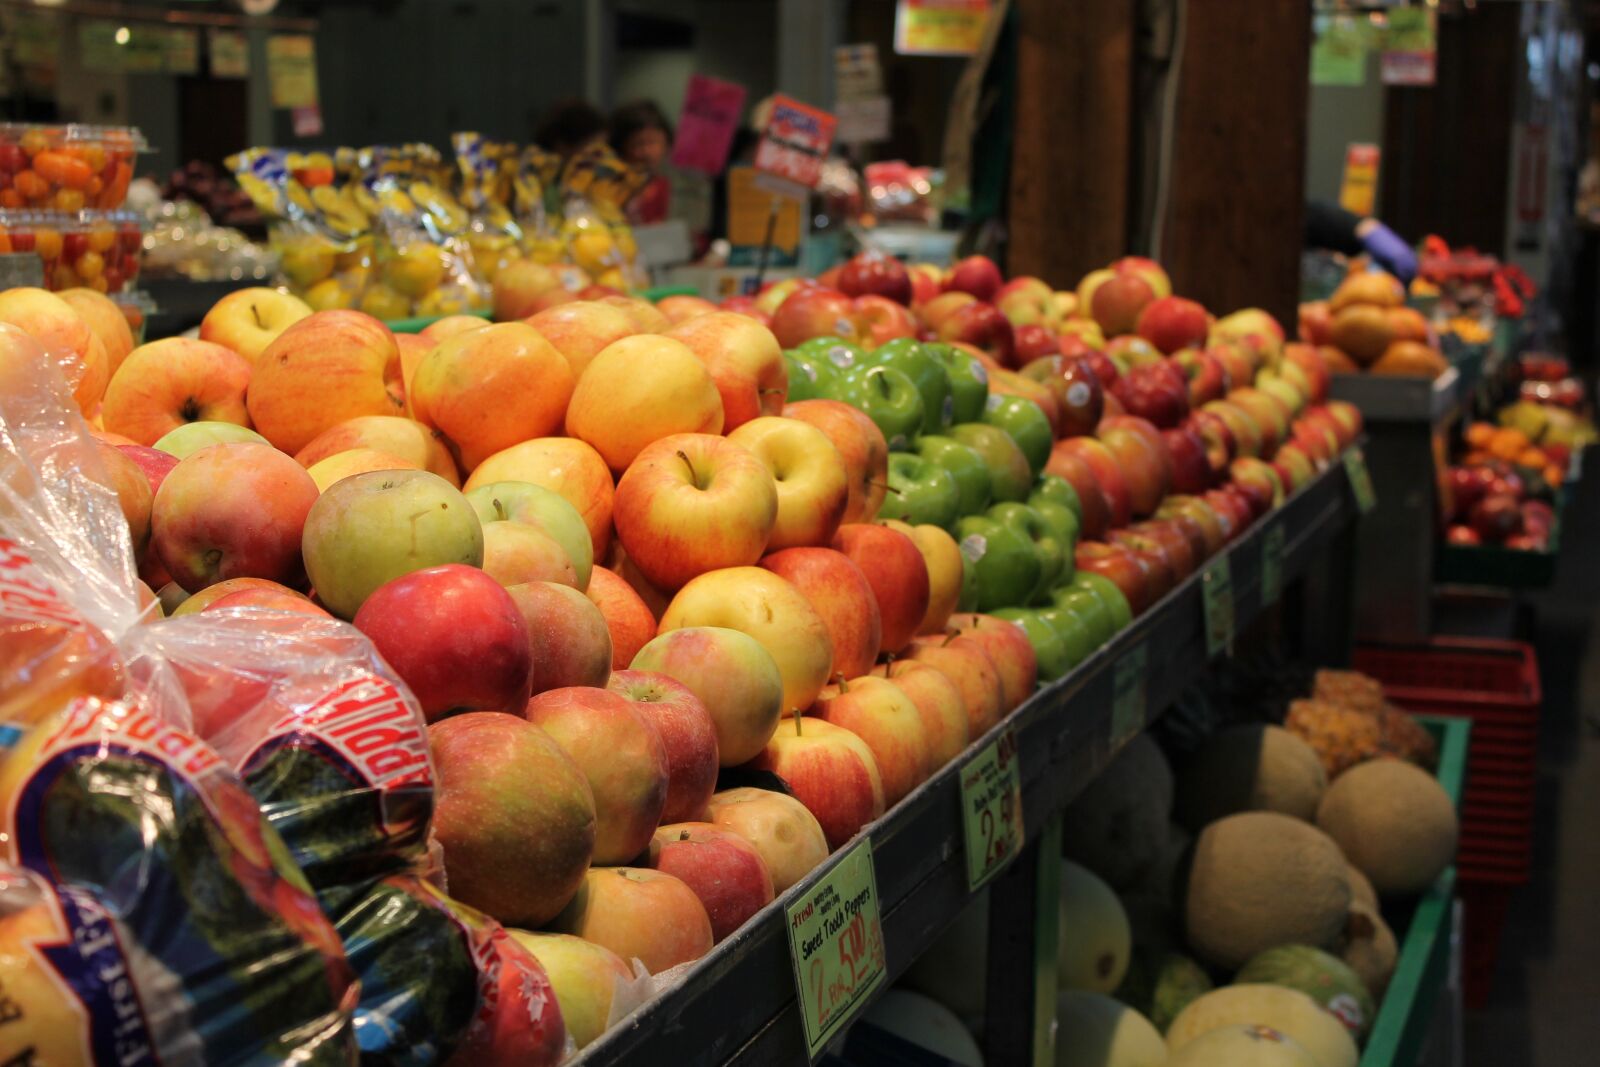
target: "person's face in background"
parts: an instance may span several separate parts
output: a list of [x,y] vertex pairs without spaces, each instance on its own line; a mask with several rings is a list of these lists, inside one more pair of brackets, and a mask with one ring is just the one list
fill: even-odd
[[670,141],[665,131],[655,126],[634,131],[628,138],[624,146],[625,162],[652,173],[658,170],[665,159],[670,148]]

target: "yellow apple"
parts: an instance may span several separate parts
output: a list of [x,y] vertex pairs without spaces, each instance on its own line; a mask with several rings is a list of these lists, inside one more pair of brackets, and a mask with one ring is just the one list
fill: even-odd
[[364,415],[398,415],[403,409],[400,354],[389,328],[365,313],[350,311],[315,312],[282,332],[262,353],[257,362],[247,395],[247,406],[254,428],[276,447],[293,455],[306,446],[320,433],[351,418]]
[[617,983],[630,983],[635,977],[626,962],[608,948],[571,934],[531,932],[508,927],[507,932],[537,959],[549,979],[560,1008],[562,1019],[577,1048],[581,1049],[605,1032]]
[[307,466],[307,472],[316,484],[319,493],[325,491],[336,482],[353,475],[381,470],[412,470],[419,469],[415,464],[392,454],[366,448],[356,448],[331,455]]
[[390,455],[403,461],[401,467],[427,470],[444,478],[456,487],[460,485],[459,474],[438,433],[413,420],[397,416],[359,416],[337,424],[320,434],[297,453],[295,459],[307,468],[342,452],[361,449]]
[[108,363],[108,373],[113,376],[122,362],[135,346],[128,320],[119,306],[104,294],[89,288],[74,288],[61,291],[57,295],[79,313],[94,334],[101,340],[106,352]]
[[766,326],[747,316],[723,311],[714,311],[696,316],[667,330],[665,335],[681,341],[704,362],[722,399],[725,432],[731,431],[758,416],[781,414],[788,386],[787,370],[778,341]]
[[604,559],[611,536],[613,515],[614,485],[610,472],[601,456],[590,446],[574,438],[539,438],[512,446],[488,458],[473,470],[464,487],[468,491],[498,482],[528,482],[556,492],[577,510],[591,535],[594,559]]
[[840,455],[823,431],[798,419],[763,416],[747,422],[728,435],[728,440],[749,450],[770,471],[777,490],[777,517],[767,544],[768,552],[791,547],[828,545],[842,518],[849,496],[848,475]]
[[575,381],[579,380],[596,355],[612,343],[640,332],[632,317],[622,309],[596,301],[574,301],[541,310],[524,320],[537,330],[565,357]]
[[0,322],[17,327],[36,341],[46,357],[61,369],[80,411],[87,413],[100,401],[109,379],[109,357],[104,345],[80,314],[69,304],[53,293],[37,288],[20,287],[0,291]]
[[832,661],[831,643],[825,624],[802,594],[786,580],[758,567],[742,566],[713,571],[693,579],[678,592],[663,615],[659,630],[663,633],[687,627],[705,626],[722,627],[742,631],[763,645],[776,663],[783,681],[783,705],[784,711],[809,708],[829,680]]
[[592,444],[613,471],[623,472],[646,446],[666,436],[685,433],[718,434],[723,430],[723,405],[710,373],[692,351],[680,341],[655,335],[635,335],[610,344],[592,360],[573,392],[566,414],[566,434]]
[[212,306],[202,321],[199,333],[200,339],[230,348],[253,363],[274,339],[290,326],[312,314],[312,308],[305,302],[287,292],[263,287],[252,287],[231,292]]
[[958,604],[963,577],[964,564],[959,545],[946,530],[931,524],[911,525],[895,520],[887,520],[882,524],[907,536],[922,555],[929,574],[930,595],[928,608],[917,634],[944,634],[946,623]]

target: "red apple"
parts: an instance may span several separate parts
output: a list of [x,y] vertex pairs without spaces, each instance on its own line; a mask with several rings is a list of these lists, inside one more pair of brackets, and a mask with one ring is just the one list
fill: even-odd
[[1276,396],[1252,387],[1232,389],[1226,399],[1249,414],[1261,432],[1261,456],[1266,457],[1275,453],[1279,445],[1287,439],[1291,413],[1288,407]]
[[912,303],[913,290],[911,277],[905,266],[897,259],[876,251],[863,251],[841,266],[837,279],[837,288],[847,295],[854,297],[870,294],[880,295],[907,307]]
[[1315,301],[1301,304],[1298,313],[1298,335],[1302,341],[1314,346],[1331,344],[1331,314],[1326,301]]
[[1097,376],[1084,358],[1053,355],[1035,359],[1025,365],[1021,373],[1025,377],[1044,384],[1055,398],[1059,412],[1058,436],[1067,437],[1092,433],[1102,417],[1104,408],[1104,391]]
[[753,787],[740,787],[716,792],[709,803],[706,820],[721,829],[736,834],[753,846],[762,857],[772,878],[775,893],[781,894],[800,881],[828,857],[829,847],[821,826],[807,808],[792,795]]
[[1042,325],[1036,324],[1026,324],[1013,326],[1013,359],[1016,365],[1025,367],[1028,363],[1042,357],[1059,355],[1059,346],[1055,335]]
[[1331,400],[1326,405],[1327,410],[1341,428],[1340,444],[1342,448],[1348,448],[1361,433],[1363,422],[1360,410],[1347,401]]
[[1258,362],[1252,353],[1241,342],[1224,340],[1209,344],[1205,351],[1221,364],[1227,376],[1230,388],[1250,382],[1254,376]]
[[971,255],[955,263],[950,270],[944,286],[946,290],[969,293],[982,302],[993,301],[1001,287],[1003,279],[999,268],[991,258],[980,255]]
[[718,759],[723,766],[736,766],[761,753],[776,726],[783,700],[783,678],[773,657],[757,639],[741,631],[723,627],[699,626],[665,631],[641,649],[631,665],[633,670],[668,676],[686,686],[704,705],[716,735]]
[[1120,375],[1121,369],[1103,349],[1091,349],[1082,354],[1097,379],[1105,390],[1109,390]]
[[697,895],[681,880],[669,874],[646,868],[620,867],[593,867],[587,872],[575,897],[549,927],[606,947],[625,961],[638,959],[652,975],[698,959],[710,951],[714,943],[709,917]]
[[[1089,467],[1107,508],[1108,528],[1124,526],[1131,519],[1132,505],[1128,482],[1119,460],[1101,441],[1093,437],[1074,437],[1058,442],[1053,451],[1077,457]],[[1070,477],[1063,471],[1063,477]]]
[[995,616],[975,613],[963,613],[952,617],[951,626],[956,635],[951,641],[951,645],[975,644],[981,647],[995,665],[1002,687],[1002,714],[1008,714],[1032,695],[1037,685],[1038,675],[1037,658],[1033,646],[1019,627]]
[[1166,355],[1183,348],[1200,345],[1205,342],[1209,328],[1209,317],[1204,307],[1194,301],[1171,295],[1155,299],[1144,307],[1137,320],[1137,332]]
[[957,640],[958,634],[919,636],[907,652],[905,658],[928,665],[944,674],[960,690],[968,718],[969,733],[972,738],[980,737],[1001,720],[1006,703],[1006,693],[998,666],[982,644]]
[[628,666],[639,649],[655,636],[657,619],[647,604],[626,580],[607,568],[595,567],[585,594],[600,610],[611,638],[612,670],[619,670]]
[[612,673],[606,689],[632,702],[640,715],[655,728],[665,748],[668,776],[666,798],[660,817],[664,823],[701,819],[716,785],[720,764],[715,726],[707,709],[690,688],[665,674],[645,671],[623,670]]
[[852,342],[857,338],[851,298],[838,290],[815,286],[797,288],[773,311],[770,328],[780,345],[785,349],[792,348],[813,337],[833,335]]
[[1108,337],[1134,332],[1143,308],[1158,297],[1149,282],[1136,274],[1115,274],[1095,287],[1088,306],[1089,313]]
[[1231,515],[1220,514],[1216,507],[1199,495],[1174,494],[1168,497],[1157,510],[1156,518],[1178,522],[1190,537],[1192,543],[1197,543],[1201,546],[1196,559],[1204,560],[1220,551],[1228,541],[1232,523]]
[[1141,614],[1153,601],[1146,568],[1132,552],[1121,546],[1093,541],[1081,541],[1075,548],[1075,562],[1077,569],[1100,574],[1113,582],[1123,594],[1134,614]]
[[1103,420],[1096,436],[1115,457],[1124,473],[1128,489],[1132,515],[1147,516],[1153,512],[1169,489],[1172,477],[1171,462],[1158,430],[1146,420],[1130,416],[1111,416]]
[[1449,545],[1478,545],[1482,544],[1482,539],[1472,527],[1462,524],[1453,524],[1446,530],[1446,540]]
[[[1201,410],[1214,415],[1226,426],[1231,438],[1231,455],[1235,457],[1244,456],[1260,456],[1266,451],[1262,428],[1251,414],[1230,400],[1208,401]],[[1210,437],[1211,432],[1202,424],[1202,435]]]
[[1183,581],[1205,558],[1205,539],[1199,528],[1174,520],[1153,519],[1133,525],[1129,531],[1145,536],[1161,544],[1178,581]]
[[1230,386],[1230,379],[1221,361],[1212,353],[1193,348],[1185,348],[1172,355],[1172,363],[1185,374],[1190,408],[1197,409],[1206,402],[1222,398]]
[[551,582],[530,582],[506,588],[524,621],[532,654],[531,692],[535,695],[549,690],[571,686],[604,686],[611,670],[612,652],[610,633],[601,610],[582,593],[571,587]]
[[968,303],[957,308],[942,319],[936,328],[937,339],[949,342],[962,342],[973,345],[1005,367],[1015,366],[1014,346],[1014,331],[1009,321],[993,305],[984,303]]
[[517,711],[525,704],[529,696],[533,666],[528,628],[513,598],[499,583],[479,569],[459,564],[450,564],[414,571],[379,586],[365,601],[352,620],[415,693],[429,722],[463,710]]
[[1072,485],[1078,497],[1081,509],[1080,523],[1082,536],[1089,539],[1098,539],[1109,528],[1111,520],[1110,507],[1091,466],[1082,456],[1063,447],[1065,441],[1058,441],[1052,449],[1051,455],[1044,468],[1044,473],[1061,476]]
[[861,738],[850,731],[821,720],[797,715],[782,721],[765,748],[750,764],[753,769],[770,771],[782,779],[796,799],[806,806],[821,826],[831,849],[839,848],[885,811],[884,786],[872,752]]
[[1469,523],[1483,541],[1489,543],[1500,543],[1523,532],[1523,517],[1517,498],[1509,493],[1491,492],[1473,505],[1469,512]]
[[537,694],[525,705],[524,718],[545,730],[577,764],[588,779],[594,799],[597,823],[593,862],[602,865],[626,864],[646,849],[664,808],[669,780],[666,749],[657,730],[637,709],[633,702],[605,689],[593,687],[566,687]]
[[869,522],[875,517],[886,495],[888,444],[881,430],[863,411],[840,401],[817,399],[785,405],[784,417],[798,419],[820,429],[833,445],[844,463],[848,477],[848,495],[842,523]]
[[915,635],[927,611],[930,594],[929,576],[924,558],[911,538],[887,527],[858,523],[841,526],[833,541],[833,548],[848,557],[862,572],[872,590],[881,621],[881,638],[878,652],[901,652]]
[[1183,426],[1200,437],[1204,446],[1211,484],[1215,484],[1223,478],[1228,465],[1234,457],[1235,441],[1231,429],[1216,412],[1202,409],[1192,412]]
[[757,307],[756,297],[748,295],[734,295],[722,299],[717,305],[723,310],[748,317],[770,327],[771,315]]
[[876,596],[868,578],[850,557],[841,552],[826,548],[796,547],[766,555],[759,564],[793,584],[816,610],[827,628],[833,649],[832,672],[851,678],[867,673],[876,659],[882,640],[882,625]]
[[904,692],[887,679],[869,675],[839,682],[824,689],[806,716],[807,721],[818,719],[847,730],[859,737],[871,751],[880,773],[886,807],[891,807],[928,777],[932,770],[929,744],[918,707]]
[[1312,346],[1294,343],[1284,345],[1283,359],[1285,364],[1297,368],[1304,377],[1305,385],[1302,390],[1313,405],[1325,403],[1331,382],[1331,375],[1326,364]]
[[1206,443],[1199,433],[1188,422],[1183,427],[1162,430],[1162,440],[1168,455],[1172,476],[1169,489],[1174,493],[1189,494],[1201,493],[1212,484],[1213,474],[1207,453]]
[[1282,504],[1285,494],[1285,487],[1282,479],[1270,463],[1254,457],[1241,457],[1230,464],[1229,475],[1231,481],[1248,491],[1253,487],[1266,493],[1269,501],[1269,507],[1276,507]]
[[1189,412],[1188,382],[1173,364],[1163,363],[1133,367],[1118,378],[1111,391],[1122,403],[1128,414],[1144,418],[1160,428],[1176,427]]
[[970,739],[970,728],[960,690],[942,673],[929,665],[911,660],[897,660],[874,667],[873,676],[888,679],[916,706],[927,745],[930,773],[946,765],[965,749]]
[[1230,541],[1244,531],[1253,520],[1253,512],[1247,499],[1231,486],[1225,486],[1202,493],[1202,499],[1218,517],[1226,541]]
[[1146,588],[1150,603],[1155,603],[1176,585],[1182,576],[1179,570],[1179,562],[1170,555],[1167,544],[1144,533],[1138,533],[1128,529],[1112,531],[1108,536],[1110,543],[1125,550],[1141,563],[1145,572]]
[[645,866],[677,877],[697,895],[709,918],[714,942],[719,942],[744,925],[745,921],[774,899],[774,881],[758,850],[738,835],[708,823],[687,820],[660,826],[651,840]]

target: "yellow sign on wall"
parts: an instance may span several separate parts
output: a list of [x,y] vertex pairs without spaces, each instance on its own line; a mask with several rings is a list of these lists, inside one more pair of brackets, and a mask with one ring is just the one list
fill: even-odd
[[895,52],[904,55],[970,55],[976,52],[981,42],[990,11],[990,0],[898,0],[896,7],[895,34]]
[[280,35],[269,37],[267,51],[269,80],[273,108],[313,107],[319,104],[314,38],[307,35]]
[[1375,209],[1375,199],[1380,157],[1380,148],[1373,144],[1351,143],[1347,149],[1339,198],[1340,206],[1346,210],[1363,217],[1372,215]]

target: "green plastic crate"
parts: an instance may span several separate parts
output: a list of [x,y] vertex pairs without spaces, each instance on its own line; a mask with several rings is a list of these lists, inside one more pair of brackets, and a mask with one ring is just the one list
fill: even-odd
[[[385,323],[392,332],[413,334],[418,333],[428,326],[442,318],[454,316],[429,316],[398,320],[392,320]],[[487,310],[475,310],[456,313],[485,319],[491,318],[491,312]]]
[[[1360,1067],[1411,1067],[1416,1063],[1433,1019],[1435,1005],[1446,981],[1449,964],[1456,871],[1453,866],[1446,869],[1415,906],[1401,941],[1396,970],[1384,997],[1360,1061]],[[1415,716],[1439,742],[1438,780],[1459,809],[1465,773],[1470,719],[1444,716]]]

